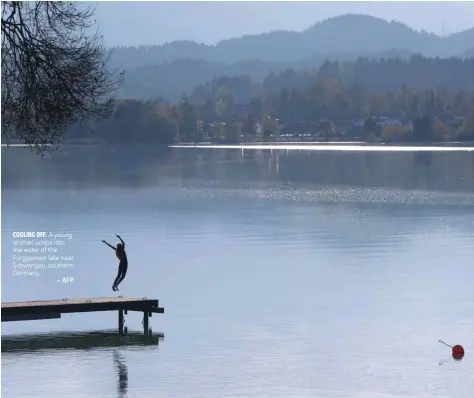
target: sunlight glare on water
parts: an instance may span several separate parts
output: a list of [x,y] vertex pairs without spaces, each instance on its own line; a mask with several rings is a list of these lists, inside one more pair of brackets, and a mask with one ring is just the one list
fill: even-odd
[[357,151],[368,152],[372,151],[381,152],[398,152],[402,151],[411,152],[422,152],[426,151],[431,152],[469,152],[474,150],[473,146],[415,146],[373,145],[357,145],[357,143],[321,143],[314,144],[309,143],[287,144],[282,143],[274,144],[242,144],[238,145],[220,144],[216,145],[198,144],[172,145],[171,148],[183,148],[220,149],[233,149],[256,150],[268,149],[275,150],[295,150],[299,151],[303,150],[314,151]]

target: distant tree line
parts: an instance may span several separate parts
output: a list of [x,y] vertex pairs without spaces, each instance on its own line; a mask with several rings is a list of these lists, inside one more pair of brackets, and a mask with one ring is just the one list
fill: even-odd
[[[291,126],[318,129],[330,135],[333,130],[332,126],[361,121],[361,135],[365,139],[432,141],[433,140],[474,139],[474,59],[431,59],[414,55],[408,62],[394,59],[376,61],[360,58],[356,63],[346,63],[326,61],[319,70],[288,71],[278,74],[271,74],[260,84],[254,82],[247,76],[222,77],[197,87],[189,93],[183,94],[182,100],[175,104],[170,104],[163,100],[142,102],[134,100],[117,101],[115,116],[89,129],[90,134],[76,127],[69,137],[97,137],[108,140],[153,140],[165,144],[178,140],[191,140],[195,131],[198,119],[205,123],[222,122],[241,122],[244,134],[250,134],[257,121],[264,126],[266,136],[270,135],[280,126]],[[399,119],[403,126],[381,128],[375,121],[380,117]],[[406,125],[412,126],[408,132]]]
[[76,125],[69,129],[65,137],[67,142],[94,142],[98,141],[117,142],[145,142],[150,141],[165,145],[169,145],[175,141],[179,135],[180,122],[174,108],[170,106],[165,102],[157,101],[117,100],[114,104],[115,109],[111,117],[98,123],[91,123]]
[[429,58],[418,55],[413,55],[407,60],[396,58],[380,59],[358,58],[356,62],[325,61],[318,70],[305,71],[298,73],[291,70],[275,75],[271,75],[265,79],[263,85],[265,92],[277,91],[287,86],[307,86],[315,76],[319,78],[330,78],[340,80],[345,86],[360,85],[370,92],[383,92],[397,90],[402,84],[415,88],[446,88],[458,90],[467,89],[474,90],[474,58]]
[[[393,51],[393,54],[373,54],[358,58],[353,54],[337,54],[329,57],[318,55],[299,62],[267,62],[256,60],[241,61],[235,64],[212,62],[194,58],[185,58],[172,61],[138,67],[127,70],[127,77],[119,94],[119,98],[131,98],[145,100],[161,97],[171,102],[177,102],[183,92],[192,93],[194,88],[199,85],[205,87],[214,77],[227,76],[231,77],[244,76],[253,84],[264,88],[266,93],[286,87],[305,86],[312,84],[316,77],[340,79],[345,85],[359,84],[364,86],[369,91],[388,91],[393,90],[404,84],[417,88],[435,88],[442,87],[458,89],[474,89],[474,57],[444,58],[426,58],[419,55],[404,54],[400,51]],[[254,92],[241,90],[242,97],[238,97],[239,102],[246,101]]]

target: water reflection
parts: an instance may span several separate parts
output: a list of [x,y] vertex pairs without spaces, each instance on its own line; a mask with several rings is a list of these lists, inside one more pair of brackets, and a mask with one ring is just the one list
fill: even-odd
[[127,396],[128,390],[128,368],[125,362],[125,358],[115,349],[113,353],[114,361],[114,365],[115,363],[118,378],[117,389],[117,395],[119,398],[123,398]]
[[181,183],[184,187],[193,182],[238,185],[253,183],[257,186],[270,183],[293,187],[299,184],[306,186],[342,186],[364,188],[392,188],[397,189],[460,192],[472,193],[474,189],[474,152],[434,151],[343,151],[264,149],[173,148],[163,149],[137,145],[125,147],[121,146],[111,149],[93,146],[63,147],[52,156],[41,158],[22,148],[2,148],[2,189],[100,189],[105,186],[120,189]]
[[1,341],[1,352],[3,353],[44,350],[60,350],[65,349],[86,350],[96,348],[128,346],[139,346],[158,345],[164,338],[162,333],[158,333],[146,335],[141,332],[129,332],[125,335],[119,335],[117,331],[93,331],[91,332],[72,332],[42,333],[22,335],[3,335]]

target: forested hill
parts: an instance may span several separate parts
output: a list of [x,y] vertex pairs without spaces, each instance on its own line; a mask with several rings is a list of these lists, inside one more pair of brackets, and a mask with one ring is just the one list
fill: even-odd
[[442,37],[424,32],[417,31],[399,22],[388,22],[382,19],[364,15],[353,15],[349,14],[324,20],[301,32],[277,31],[256,35],[249,35],[222,41],[213,46],[205,45],[190,41],[179,41],[157,46],[125,47],[113,49],[111,64],[127,69],[142,66],[159,64],[163,62],[189,58],[207,61],[231,64],[251,60],[281,63],[296,62],[309,57],[343,53],[352,54],[382,53],[392,49],[403,50],[428,56],[438,56],[443,57],[460,56],[473,48],[474,38],[474,28],[461,32]]
[[182,60],[162,65],[139,68],[136,72],[127,74],[121,96],[123,98],[146,100],[161,98],[174,103],[181,99],[183,94],[200,97],[209,90],[218,89],[219,83],[224,78],[235,83],[235,100],[239,103],[243,103],[262,88],[266,91],[278,91],[284,88],[304,87],[313,84],[317,78],[333,78],[341,81],[346,85],[358,85],[371,92],[381,92],[393,90],[404,84],[420,89],[441,88],[474,90],[474,58],[448,58],[444,59],[423,57],[419,55],[413,55],[407,60],[396,58],[377,59],[373,57],[361,57],[354,61],[320,61],[318,65],[312,68],[289,68],[290,64],[275,64],[279,68],[269,69],[261,62],[251,62],[230,66],[198,60]]

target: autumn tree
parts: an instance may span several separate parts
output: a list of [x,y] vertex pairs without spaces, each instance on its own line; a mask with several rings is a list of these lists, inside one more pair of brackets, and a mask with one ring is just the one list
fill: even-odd
[[374,114],[382,116],[382,115],[386,115],[390,108],[387,99],[386,95],[382,94],[377,94],[372,96],[369,100],[369,105],[371,113]]
[[381,135],[381,140],[385,142],[397,142],[406,141],[409,139],[410,131],[407,126],[390,125],[392,126],[386,126],[382,128]]
[[165,104],[150,101],[146,102],[135,100],[119,100],[114,102],[115,108],[112,116],[102,120],[97,124],[93,124],[86,128],[78,124],[71,126],[68,130],[68,138],[73,142],[77,140],[116,142],[152,142],[164,145],[168,145],[175,141],[177,133],[177,128],[174,120],[172,117],[172,110]]
[[235,95],[232,89],[223,85],[220,85],[215,94],[215,108],[217,115],[222,116],[231,109],[235,102]]
[[452,137],[452,133],[449,127],[444,124],[440,119],[436,119],[433,124],[433,136],[436,141],[447,141],[451,140]]
[[468,140],[474,140],[474,103],[473,103],[470,108],[467,115],[464,119],[463,123],[459,130],[458,138]]
[[48,149],[49,145],[57,144],[69,125],[87,120],[99,120],[111,115],[113,109],[112,94],[121,83],[123,75],[105,68],[107,61],[101,38],[98,34],[89,34],[85,31],[93,26],[94,9],[75,2],[48,1],[44,2],[4,1],[2,5],[1,31],[2,37],[1,51],[2,75],[1,79],[2,91],[1,99],[2,135],[6,140],[17,139],[40,152]]

